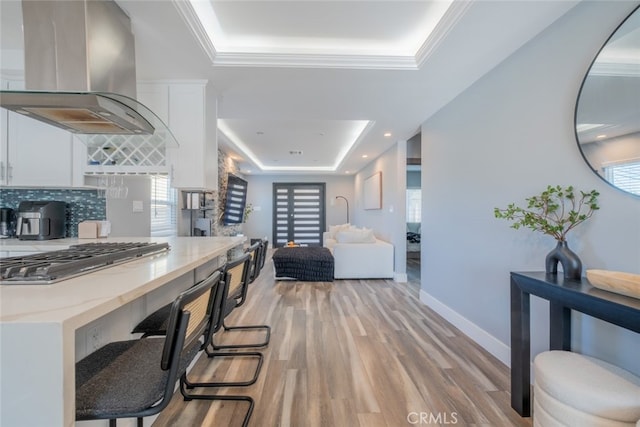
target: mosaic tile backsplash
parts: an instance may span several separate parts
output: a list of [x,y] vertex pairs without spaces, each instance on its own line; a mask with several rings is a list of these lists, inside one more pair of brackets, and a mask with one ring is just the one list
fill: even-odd
[[20,202],[28,200],[35,201],[63,201],[67,203],[67,237],[77,237],[78,223],[87,220],[106,220],[106,199],[98,197],[97,190],[59,189],[50,189],[46,190],[36,189],[0,189],[0,207],[7,207],[17,210]]

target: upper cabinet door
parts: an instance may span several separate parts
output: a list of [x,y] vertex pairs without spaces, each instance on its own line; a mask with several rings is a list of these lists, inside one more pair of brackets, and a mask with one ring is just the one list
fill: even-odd
[[62,187],[72,187],[72,136],[70,132],[22,116],[16,113],[9,112],[8,123],[8,152],[9,174],[7,185],[14,186]]
[[146,106],[154,113],[167,125],[169,125],[169,104],[168,85],[161,83],[145,83],[139,82],[137,86],[137,100]]
[[171,130],[179,143],[178,154],[174,159],[174,187],[181,188],[192,188],[203,189],[207,187],[204,178],[204,165],[205,134],[204,113],[205,109],[204,86],[199,84],[180,84],[170,86],[169,97],[169,125]]
[[161,119],[167,124],[178,143],[179,147],[171,146],[166,148],[170,168],[173,187],[178,188],[204,190],[215,190],[217,186],[217,145],[215,137],[215,125],[212,135],[207,135],[207,120],[215,120],[216,109],[209,109],[213,112],[212,117],[206,117],[207,110],[206,89],[208,83],[204,80],[187,80],[183,81],[173,81],[139,82],[137,88],[137,99],[152,110]]
[[[52,187],[72,187],[72,133],[23,116],[19,114],[2,109],[2,142],[0,158],[2,165],[3,178],[0,184],[8,186]],[[24,89],[24,82],[12,81],[5,84],[8,89],[19,90]]]

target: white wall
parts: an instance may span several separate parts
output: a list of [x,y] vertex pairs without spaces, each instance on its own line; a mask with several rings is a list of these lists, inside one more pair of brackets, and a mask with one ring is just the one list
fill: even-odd
[[[598,189],[601,210],[568,237],[570,247],[578,253],[585,269],[598,268],[640,273],[640,200],[615,190],[599,179],[583,161],[575,140],[573,124],[574,107],[581,81],[598,50],[613,30],[635,6],[634,2],[582,2],[544,32],[494,69],[422,125],[422,182],[423,194],[422,253],[428,254],[422,261],[422,299],[459,324],[505,362],[509,362],[509,271],[544,270],[545,254],[555,246],[554,239],[524,230],[512,230],[507,221],[494,219],[493,209],[514,202],[521,203],[550,184],[571,185],[583,190]],[[573,349],[594,355],[640,374],[640,341],[637,334],[582,315],[574,315]],[[532,348],[534,355],[548,347],[547,302],[532,297]]]
[[325,193],[326,199],[326,226],[346,223],[346,205],[342,199],[336,201],[332,207],[331,202],[338,194],[345,197],[349,200],[350,217],[353,224],[353,211],[354,207],[353,186],[354,177],[350,176],[294,175],[245,175],[244,177],[248,182],[247,203],[251,203],[254,209],[248,220],[243,226],[243,233],[250,238],[267,237],[271,241],[273,236],[272,227],[272,211],[273,183],[313,182],[326,183]]
[[[355,181],[355,205],[352,223],[358,226],[373,229],[377,237],[394,244],[394,264],[395,280],[400,281],[406,281],[406,185],[406,168],[407,146],[406,141],[400,141],[356,174]],[[363,198],[363,184],[365,180],[377,172],[382,172],[382,209],[376,210],[365,210]]]

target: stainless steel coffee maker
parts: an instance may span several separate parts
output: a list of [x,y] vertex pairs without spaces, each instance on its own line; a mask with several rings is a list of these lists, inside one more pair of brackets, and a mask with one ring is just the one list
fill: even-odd
[[60,238],[64,238],[66,234],[66,203],[59,201],[24,201],[19,203],[16,225],[16,236],[21,240],[46,240]]

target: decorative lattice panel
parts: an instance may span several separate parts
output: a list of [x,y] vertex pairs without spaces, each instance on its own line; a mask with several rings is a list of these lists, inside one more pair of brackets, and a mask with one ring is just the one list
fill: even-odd
[[93,166],[120,166],[129,167],[133,166],[150,167],[165,167],[167,163],[166,147],[162,135],[158,132],[153,135],[96,135],[92,136],[87,139],[87,147],[88,165]]

